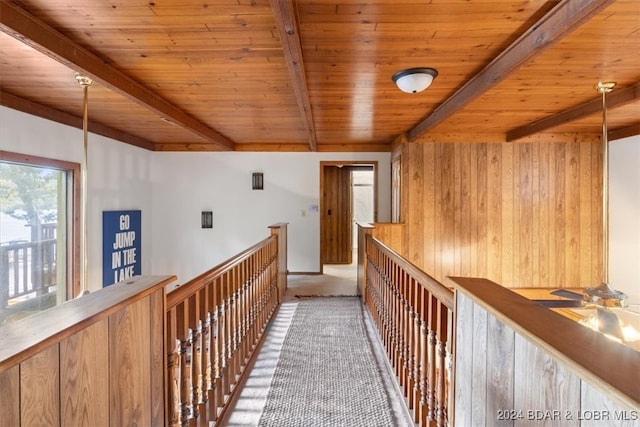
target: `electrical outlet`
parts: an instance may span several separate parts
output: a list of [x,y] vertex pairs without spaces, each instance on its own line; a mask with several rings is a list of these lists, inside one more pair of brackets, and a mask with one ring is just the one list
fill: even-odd
[[306,210],[302,209],[304,210],[301,210],[301,215],[302,217],[306,216]]

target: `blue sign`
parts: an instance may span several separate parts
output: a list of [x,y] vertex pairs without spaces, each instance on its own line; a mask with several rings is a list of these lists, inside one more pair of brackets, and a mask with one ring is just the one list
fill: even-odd
[[129,211],[103,211],[103,287],[108,286],[141,274],[141,210],[133,210]]

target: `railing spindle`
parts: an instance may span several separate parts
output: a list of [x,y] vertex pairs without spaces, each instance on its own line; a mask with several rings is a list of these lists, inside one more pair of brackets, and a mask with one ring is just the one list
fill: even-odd
[[[167,334],[166,338],[167,358],[167,424],[173,427],[186,426],[208,427],[217,423],[221,420],[242,376],[278,305],[280,256],[279,247],[285,249],[286,245],[279,245],[280,233],[271,231],[273,235],[226,262],[167,294]],[[285,277],[281,285],[287,287]],[[282,224],[275,228],[287,228]]]
[[424,426],[448,426],[453,402],[449,390],[452,369],[453,313],[453,292],[439,283],[369,235],[364,237],[365,259],[363,263],[365,300],[393,370],[417,424]]

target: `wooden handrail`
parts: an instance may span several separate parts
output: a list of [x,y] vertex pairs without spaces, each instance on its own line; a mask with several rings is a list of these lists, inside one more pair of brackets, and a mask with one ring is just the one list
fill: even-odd
[[[542,351],[547,353],[608,398],[625,408],[636,409],[640,407],[640,353],[632,348],[608,339],[602,334],[582,325],[575,321],[522,296],[487,279],[476,278],[450,277],[456,289],[505,325],[515,331]],[[585,408],[593,411],[594,406]]]
[[129,305],[147,296],[159,288],[165,287],[170,283],[175,280],[175,276],[137,276],[123,283],[90,293],[80,298],[72,300],[48,310],[37,313],[18,322],[3,326],[0,331],[0,373],[1,373],[35,355],[45,348],[55,344],[67,338],[118,311],[124,306]]
[[278,306],[280,295],[286,286],[282,271],[286,274],[286,223],[270,227],[272,235],[170,292],[167,296],[166,324],[167,378],[165,393],[167,412],[167,424],[171,426],[208,426],[221,420],[251,361],[268,325]]
[[[398,266],[401,269],[414,278],[418,282],[429,289],[430,292],[439,300],[451,310],[455,309],[454,308],[453,290],[439,282],[434,278],[407,260],[395,251],[391,249],[382,242],[380,240],[374,239],[381,252],[392,259]],[[370,235],[368,238],[373,239]]]
[[198,289],[197,284],[201,284],[214,279],[229,270],[235,267],[247,259],[259,249],[266,245],[273,236],[270,236],[230,258],[224,261],[213,268],[192,279],[188,282],[175,288],[167,294],[167,310],[171,309],[179,303],[192,296]]
[[453,405],[453,395],[450,385],[452,380],[454,343],[454,305],[453,292],[370,235],[370,229],[361,227],[360,241],[364,242],[364,281],[362,285],[365,302],[371,314],[387,354],[388,359],[417,424],[423,426],[450,426]]

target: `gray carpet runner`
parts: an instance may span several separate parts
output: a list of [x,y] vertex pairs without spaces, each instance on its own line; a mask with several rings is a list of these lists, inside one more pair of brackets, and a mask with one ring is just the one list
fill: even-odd
[[280,357],[268,395],[264,411],[259,422],[259,426],[340,426],[351,427],[392,426],[396,425],[388,396],[366,332],[361,303],[357,297],[325,297],[303,300],[298,304],[290,327],[284,340]]

